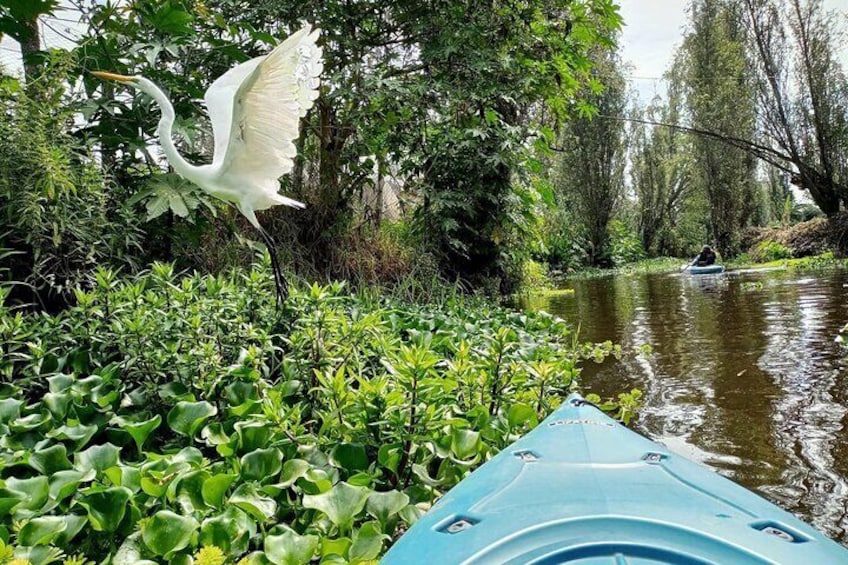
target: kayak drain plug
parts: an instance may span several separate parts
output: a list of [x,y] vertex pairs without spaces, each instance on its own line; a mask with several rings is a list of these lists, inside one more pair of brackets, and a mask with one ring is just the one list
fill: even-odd
[[452,519],[446,526],[438,529],[440,532],[451,534],[456,534],[467,530],[473,527],[478,522],[470,518],[457,517]]
[[642,459],[648,463],[652,463],[655,464],[661,462],[668,457],[664,454],[653,452],[649,452],[644,455]]

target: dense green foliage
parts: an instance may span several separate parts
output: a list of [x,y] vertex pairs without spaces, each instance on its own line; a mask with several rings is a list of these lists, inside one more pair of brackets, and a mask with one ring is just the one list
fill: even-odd
[[72,109],[59,104],[67,87],[59,78],[66,72],[71,62],[67,56],[57,55],[49,59],[50,71],[42,74],[42,80],[24,92],[16,81],[0,81],[0,187],[0,229],[5,247],[15,251],[8,264],[6,276],[27,285],[16,288],[23,295],[39,297],[46,306],[69,296],[71,287],[80,282],[98,265],[132,263],[132,255],[138,252],[138,222],[113,200],[113,186],[104,176],[87,147],[69,134],[65,124],[73,119]]
[[0,477],[0,540],[36,565],[54,562],[58,550],[117,564],[151,562],[187,563],[202,546],[216,546],[231,560],[248,556],[246,563],[306,563],[313,555],[333,564],[374,560],[434,499],[546,415],[577,382],[580,358],[603,359],[612,348],[577,345],[575,333],[563,322],[545,314],[522,314],[448,296],[433,305],[418,306],[375,296],[351,294],[343,284],[295,288],[280,318],[273,308],[267,269],[210,276],[176,277],[170,264],[156,264],[146,275],[127,281],[101,269],[89,289],[75,289],[77,305],[56,316],[0,310],[0,340],[3,350],[0,393]]

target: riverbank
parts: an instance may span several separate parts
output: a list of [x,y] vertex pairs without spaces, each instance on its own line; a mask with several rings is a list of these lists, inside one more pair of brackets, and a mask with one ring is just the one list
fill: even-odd
[[[554,275],[524,292],[526,294],[552,295],[557,294],[567,294],[570,290],[561,286],[568,281],[647,274],[668,274],[681,273],[692,259],[669,257],[647,259],[610,269],[589,268],[565,274]],[[745,254],[735,259],[724,262],[720,260],[718,262],[726,267],[726,272],[731,273],[738,270],[779,269],[802,271],[811,271],[830,268],[848,268],[848,259],[835,256],[833,252],[828,251],[817,255],[799,258],[789,258],[766,261],[756,261],[749,255]]]

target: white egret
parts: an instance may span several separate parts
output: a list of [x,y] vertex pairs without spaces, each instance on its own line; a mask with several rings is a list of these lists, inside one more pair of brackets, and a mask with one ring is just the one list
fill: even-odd
[[255,58],[234,67],[217,79],[209,88],[204,97],[214,132],[214,153],[212,165],[193,166],[179,154],[171,137],[175,111],[167,96],[151,81],[141,76],[128,76],[104,72],[92,72],[95,76],[124,83],[148,94],[160,106],[162,115],[158,127],[160,144],[174,171],[211,195],[234,205],[261,234],[268,248],[274,272],[278,302],[284,301],[287,295],[287,284],[279,267],[273,239],[261,226],[255,213],[280,204],[303,209],[305,204],[279,194],[279,177],[291,171],[297,151],[294,143],[299,133],[299,122],[318,96],[319,77],[323,69],[322,50],[316,43],[320,31],[306,25],[264,56]]

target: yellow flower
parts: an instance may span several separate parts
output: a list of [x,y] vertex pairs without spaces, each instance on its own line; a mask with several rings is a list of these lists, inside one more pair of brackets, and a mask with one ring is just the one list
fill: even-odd
[[198,551],[194,557],[195,565],[224,565],[226,558],[222,550],[216,546],[205,546]]
[[21,559],[17,558],[7,562],[7,565],[32,565],[32,563],[27,559]]

